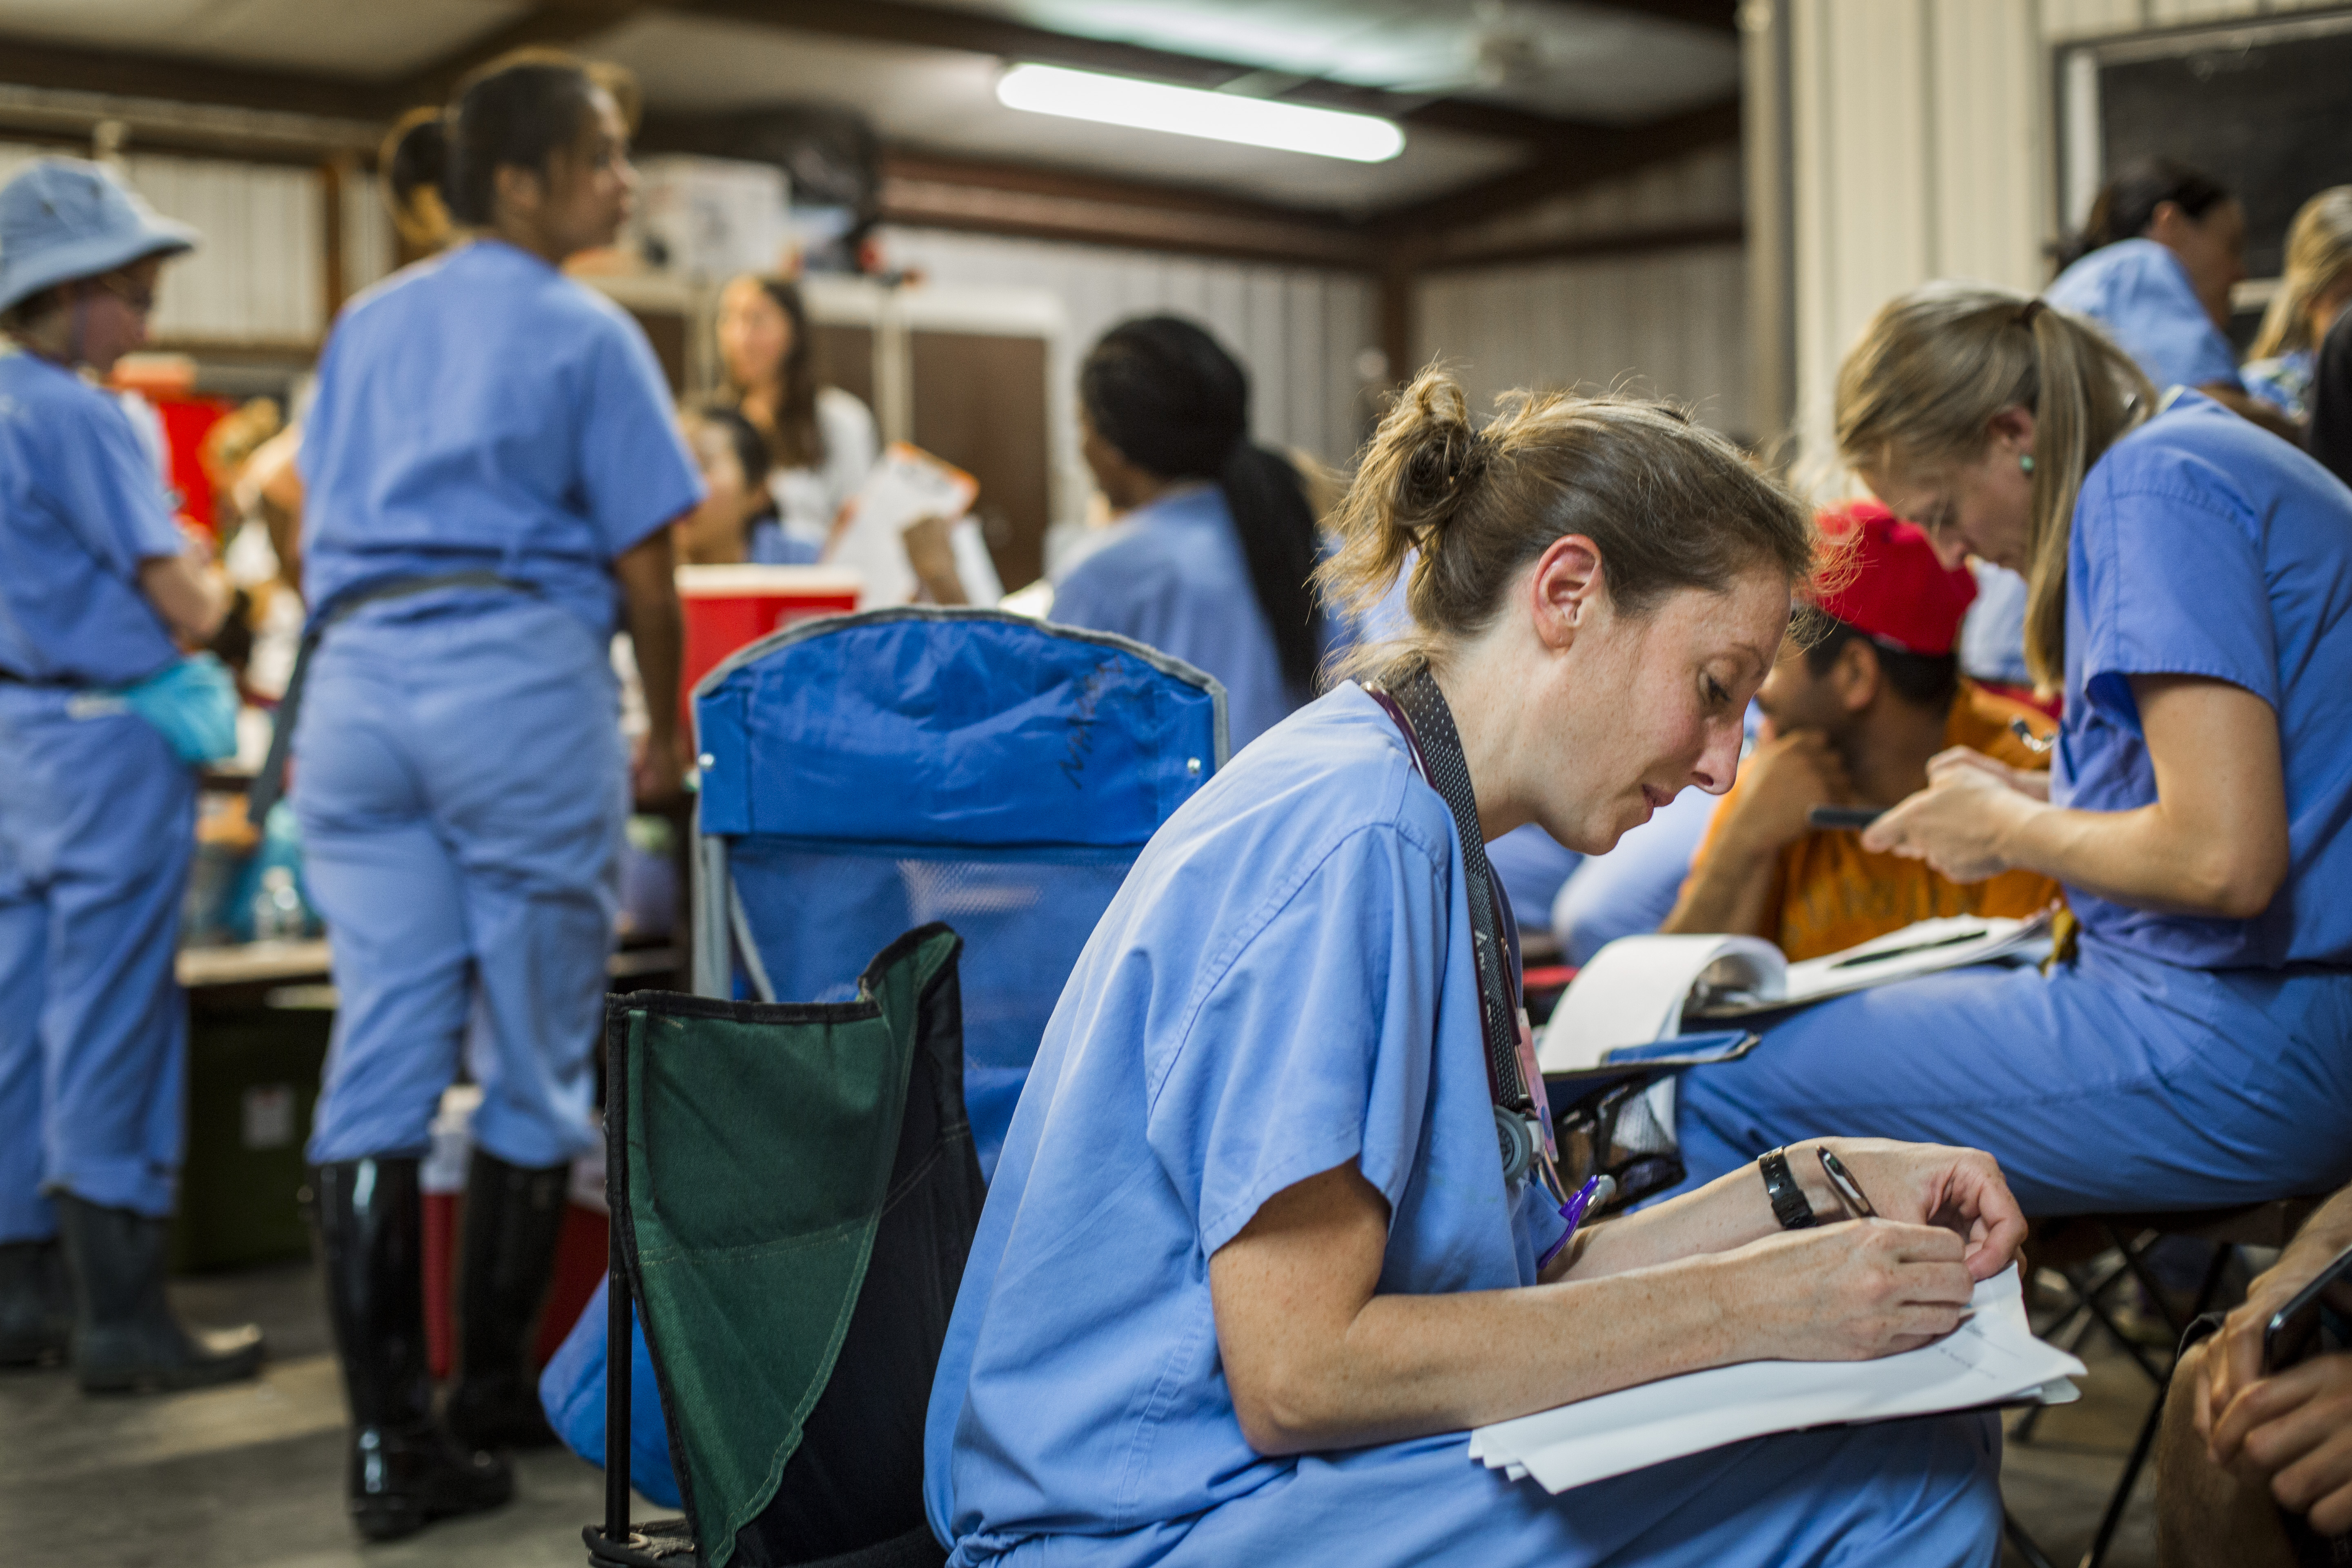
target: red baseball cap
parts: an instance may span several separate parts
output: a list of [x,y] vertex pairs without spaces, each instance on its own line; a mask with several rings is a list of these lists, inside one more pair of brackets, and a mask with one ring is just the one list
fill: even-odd
[[1856,501],[1822,514],[1819,524],[1833,541],[1851,540],[1841,583],[1815,601],[1824,613],[1901,651],[1938,658],[1953,652],[1963,617],[1979,589],[1968,567],[1944,568],[1924,531],[1874,501]]

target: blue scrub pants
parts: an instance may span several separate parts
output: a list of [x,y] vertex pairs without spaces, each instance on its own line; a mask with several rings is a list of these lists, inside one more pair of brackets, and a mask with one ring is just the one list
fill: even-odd
[[294,742],[293,796],[303,833],[309,886],[330,931],[340,1007],[308,1155],[315,1163],[424,1152],[439,1098],[464,1061],[484,1095],[471,1128],[476,1145],[514,1165],[544,1169],[592,1146],[593,1059],[615,921],[617,858],[629,802],[614,679],[604,644],[574,614],[526,595],[461,591],[362,608],[328,634],[316,653]]
[[1995,1154],[2026,1213],[2038,1215],[2224,1206],[2332,1190],[2352,1179],[2352,973],[2338,972],[2198,971],[2144,957],[2085,937],[2076,960],[2053,973],[1972,967],[1859,993],[1789,1016],[1747,1058],[1688,1070],[1680,1079],[1678,1124],[1692,1187],[1788,1142],[1826,1133],[1979,1146]]
[[46,1239],[57,1231],[47,1193],[66,1190],[91,1203],[160,1217],[172,1212],[184,1139],[186,1013],[173,971],[182,904],[194,848],[195,776],[148,722],[128,712],[72,719],[65,691],[0,684],[0,1242]]

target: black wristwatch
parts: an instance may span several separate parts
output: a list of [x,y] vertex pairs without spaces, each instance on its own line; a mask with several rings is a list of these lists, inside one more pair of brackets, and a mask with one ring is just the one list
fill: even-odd
[[1811,1227],[1818,1222],[1815,1214],[1790,1169],[1784,1148],[1776,1148],[1759,1156],[1758,1165],[1775,1216],[1783,1229],[1793,1230]]

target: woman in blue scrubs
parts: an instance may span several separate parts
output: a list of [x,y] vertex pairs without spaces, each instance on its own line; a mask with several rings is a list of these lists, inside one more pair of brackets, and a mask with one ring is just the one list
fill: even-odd
[[1836,420],[1841,449],[1890,508],[1922,525],[1953,560],[1969,551],[2028,575],[2027,647],[2038,679],[2063,690],[2065,713],[2047,784],[1960,751],[1936,759],[1928,787],[1879,819],[1864,846],[1918,858],[1959,881],[2023,867],[2063,881],[2082,931],[2075,952],[2043,972],[1967,969],[1862,993],[1791,1016],[1747,1058],[1684,1074],[1679,1124],[1693,1180],[1732,1167],[1793,1131],[1832,1125],[1893,1137],[1960,1141],[1995,1152],[2028,1212],[2047,1215],[2219,1206],[2334,1188],[2352,1174],[2352,494],[2305,455],[2189,391],[2165,398],[2087,322],[2004,289],[1934,284],[1885,306],[1841,370]]
[[2151,158],[2130,165],[2102,189],[2078,242],[2074,260],[2046,291],[2050,303],[2096,321],[2159,389],[2178,385],[2192,387],[2289,440],[2299,438],[2294,423],[2245,390],[2229,337],[2232,287],[2244,279],[2245,213],[2239,200],[2209,177],[2167,158]]
[[[310,1147],[332,1318],[353,1415],[350,1509],[362,1534],[387,1539],[510,1495],[506,1467],[484,1449],[548,1441],[525,1344],[547,1283],[572,1159],[592,1147],[593,1057],[614,918],[616,858],[630,799],[608,643],[621,611],[647,692],[677,690],[679,636],[669,525],[701,497],[651,348],[626,314],[558,270],[567,256],[613,240],[635,184],[614,98],[576,64],[539,58],[492,69],[464,90],[450,117],[446,195],[467,241],[356,300],[333,329],[304,440],[306,591],[318,639],[291,743],[310,885],[329,927],[341,1006]],[[432,1416],[420,1312],[418,1169],[438,1100],[462,1064],[481,1088],[464,1214],[459,1377],[440,1427]],[[674,710],[657,700],[635,775],[641,801],[675,796],[682,770]]]
[[1081,451],[1118,521],[1056,584],[1051,617],[1058,623],[1121,634],[1192,663],[1226,686],[1230,743],[1236,752],[1309,700],[1328,641],[1328,624],[1308,581],[1318,557],[1318,523],[1297,469],[1287,458],[1250,441],[1247,374],[1206,331],[1187,321],[1165,316],[1133,320],[1112,329],[1092,349],[1080,373]]
[[1377,434],[1347,507],[1330,580],[1356,605],[1378,598],[1414,545],[1413,643],[1383,650],[1375,688],[1346,682],[1238,756],[1155,835],[1088,942],[1049,1025],[991,1187],[932,1390],[925,1468],[929,1518],[954,1563],[1469,1563],[1504,1564],[1990,1563],[1998,1546],[1998,1429],[1980,1413],[1740,1442],[1554,1496],[1472,1459],[1464,1429],[1670,1374],[1764,1355],[1858,1360],[1920,1343],[1954,1325],[1976,1279],[2008,1267],[2024,1229],[1993,1163],[1974,1151],[1840,1142],[1888,1221],[1784,1230],[1758,1172],[1571,1237],[1540,1182],[1502,1162],[1486,1012],[1503,1032],[1515,938],[1486,868],[1484,843],[1531,820],[1572,848],[1599,853],[1682,787],[1728,788],[1745,707],[1779,649],[1813,548],[1807,512],[1721,439],[1636,400],[1535,397],[1474,436],[1458,386],[1428,373]]
[[157,727],[115,695],[174,669],[182,646],[202,642],[220,626],[226,597],[173,522],[157,469],[120,405],[76,374],[82,365],[101,375],[142,342],[163,262],[193,247],[194,232],[159,218],[96,164],[45,157],[0,189],[0,324],[13,351],[0,356],[0,1365],[37,1362],[70,1348],[84,1389],[184,1388],[252,1375],[260,1359],[257,1331],[192,1335],[173,1319],[163,1292],[169,1223],[184,1142],[186,1012],[173,970],[194,837],[195,775]]

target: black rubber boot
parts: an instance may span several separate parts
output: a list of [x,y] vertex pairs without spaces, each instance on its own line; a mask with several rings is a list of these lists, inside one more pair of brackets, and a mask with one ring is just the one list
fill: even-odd
[[356,1529],[370,1540],[394,1540],[411,1534],[436,1520],[500,1506],[512,1497],[512,1477],[502,1460],[457,1443],[434,1417],[423,1308],[423,1206],[416,1159],[369,1159],[313,1167],[314,1219],[329,1306],[352,1415],[348,1507]]
[[88,1202],[71,1194],[60,1194],[54,1200],[77,1305],[71,1355],[79,1385],[89,1393],[179,1390],[252,1378],[259,1369],[263,1350],[260,1330],[251,1325],[216,1331],[190,1331],[181,1324],[169,1305],[164,1287],[169,1221]]
[[28,1366],[62,1359],[68,1353],[73,1317],[71,1294],[58,1242],[53,1239],[0,1244],[0,1366]]
[[459,1316],[460,1371],[445,1412],[451,1430],[466,1442],[483,1448],[550,1447],[557,1441],[543,1412],[530,1356],[530,1342],[550,1282],[553,1258],[567,1204],[569,1166],[531,1169],[511,1165],[477,1149],[469,1168],[464,1206]]

